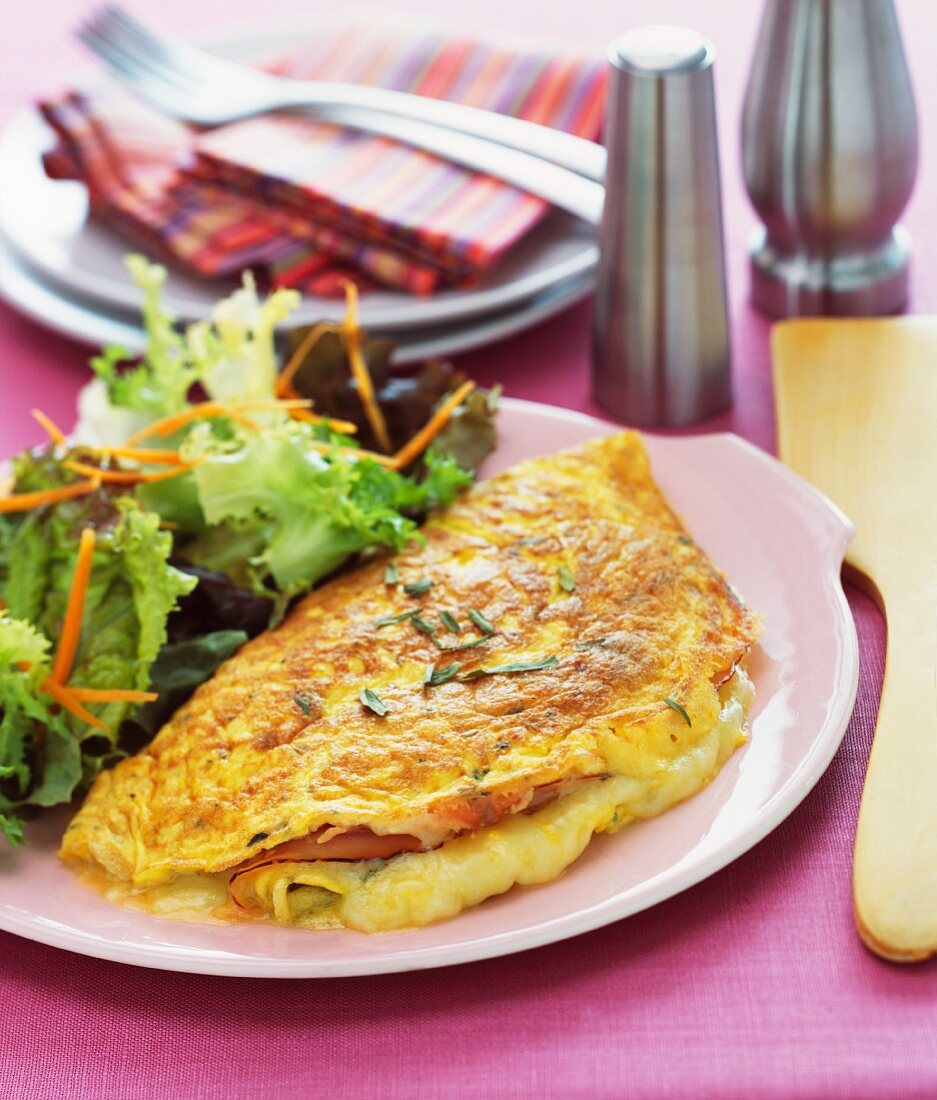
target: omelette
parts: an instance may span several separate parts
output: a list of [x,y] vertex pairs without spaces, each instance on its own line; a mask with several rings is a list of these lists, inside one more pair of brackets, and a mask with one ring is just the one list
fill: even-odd
[[118,896],[162,913],[377,932],[426,925],[511,889],[552,881],[581,854],[593,836],[660,813],[704,788],[744,739],[753,692],[744,662],[758,634],[758,622],[687,532],[655,484],[640,435],[626,431],[549,456],[527,460],[479,485],[423,528],[423,538],[392,559],[370,560],[323,585],[298,603],[280,626],[250,641],[184,704],[145,749],[99,776],[64,836],[60,855]]

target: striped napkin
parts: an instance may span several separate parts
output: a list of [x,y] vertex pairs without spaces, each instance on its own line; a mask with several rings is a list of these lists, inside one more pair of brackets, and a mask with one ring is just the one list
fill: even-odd
[[[370,136],[293,115],[270,115],[200,132],[158,114],[115,85],[104,83],[89,92],[74,92],[39,105],[59,139],[44,161],[52,177],[78,179],[86,183],[94,214],[164,258],[206,278],[227,277],[251,266],[273,286],[292,286],[318,295],[334,295],[348,276],[365,288],[380,284],[420,294],[477,283],[546,212],[546,203],[509,185],[384,138]],[[590,138],[598,137],[604,101],[604,65],[595,58],[506,45],[372,15],[317,31],[314,40],[271,67],[290,76],[373,85],[460,102],[532,120]]]

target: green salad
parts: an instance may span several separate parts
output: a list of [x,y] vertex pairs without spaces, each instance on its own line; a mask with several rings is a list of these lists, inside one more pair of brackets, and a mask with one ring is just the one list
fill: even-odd
[[476,467],[495,444],[496,391],[480,391],[440,361],[390,372],[391,342],[369,339],[358,329],[354,293],[344,323],[294,331],[282,358],[274,334],[300,302],[294,290],[259,296],[251,278],[214,309],[211,319],[181,329],[160,305],[166,270],[135,255],[128,258],[129,273],[142,292],[147,345],[141,358],[111,346],[91,362],[95,376],[79,395],[79,420],[68,437],[37,409],[50,443],[11,458],[12,479],[0,495],[0,831],[11,844],[22,841],[23,820],[37,809],[68,801],[106,767],[143,745],[192,691],[247,639],[281,620],[292,600],[361,555],[398,550],[416,538],[425,515],[448,504],[471,483]]

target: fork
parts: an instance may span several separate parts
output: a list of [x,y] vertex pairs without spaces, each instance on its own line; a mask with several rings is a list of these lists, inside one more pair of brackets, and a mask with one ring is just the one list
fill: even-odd
[[294,108],[326,121],[396,139],[509,182],[596,226],[600,223],[604,189],[605,149],[596,143],[542,125],[480,109],[401,92],[341,83],[301,81],[280,77],[212,55],[185,42],[153,32],[119,8],[111,6],[98,10],[77,32],[80,39],[108,66],[112,73],[147,102],[168,115],[203,126],[213,126],[276,109]]

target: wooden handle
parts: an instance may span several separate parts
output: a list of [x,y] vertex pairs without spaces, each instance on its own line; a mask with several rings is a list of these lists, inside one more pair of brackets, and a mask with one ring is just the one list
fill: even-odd
[[858,533],[846,560],[874,585],[888,625],[888,654],[881,706],[861,807],[855,850],[854,892],[857,927],[866,945],[884,957],[905,962],[937,953],[937,558],[937,515],[929,505],[937,472],[937,317],[907,319],[807,320],[782,322],[772,333],[780,452],[785,461],[831,496],[854,522]]
[[857,928],[865,944],[874,952],[893,961],[916,961],[937,953],[937,585],[933,578],[922,584],[920,570],[881,580],[878,585],[888,624],[887,662],[878,719],[861,805],[856,839],[853,884]]

